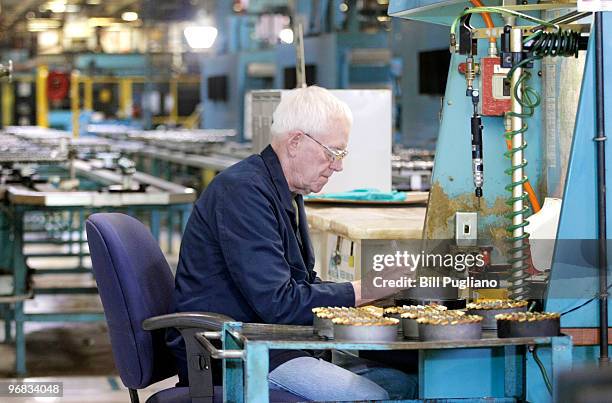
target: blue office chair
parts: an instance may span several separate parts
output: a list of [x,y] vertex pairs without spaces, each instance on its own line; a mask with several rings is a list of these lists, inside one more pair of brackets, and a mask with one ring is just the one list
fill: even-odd
[[[160,391],[147,399],[146,403],[201,403],[220,402],[222,398],[222,387],[213,387],[209,352],[196,341],[195,336],[197,332],[221,330],[224,322],[233,320],[227,316],[211,313],[173,313],[173,297],[174,280],[167,262],[155,239],[144,225],[132,217],[117,213],[98,213],[90,216],[86,223],[87,237],[95,276],[108,325],[114,359],[122,381],[129,390],[132,403],[139,403],[137,390],[177,374],[174,358],[165,343],[165,328],[174,327],[180,331],[186,343],[189,367],[190,387],[175,387]],[[289,393],[270,390],[270,400],[277,402],[295,402],[303,400]]]

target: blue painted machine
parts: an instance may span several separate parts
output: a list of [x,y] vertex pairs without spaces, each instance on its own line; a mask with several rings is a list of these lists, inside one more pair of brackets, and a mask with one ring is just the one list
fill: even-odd
[[[612,12],[600,12],[593,15],[584,6],[553,1],[542,4],[532,1],[510,6],[504,1],[487,1],[486,7],[475,7],[478,1],[397,1],[390,2],[389,15],[408,19],[449,26],[449,42],[452,54],[447,80],[430,195],[423,238],[431,240],[470,238],[490,251],[492,275],[501,280],[508,294],[482,292],[481,296],[508,296],[512,298],[540,300],[545,310],[561,313],[562,332],[574,336],[573,361],[581,363],[607,362],[608,280],[611,274],[607,261],[608,196],[602,190],[609,174],[605,168],[605,128],[610,126],[610,99],[610,86],[604,89],[602,82],[605,71],[612,71],[612,43],[595,38],[611,38]],[[546,241],[529,237],[529,232],[545,213],[553,216]],[[551,397],[539,379],[527,387],[529,401],[550,401]],[[536,251],[551,254],[546,267],[535,267]],[[560,212],[550,211],[549,206],[558,201]],[[472,290],[466,297],[476,297],[479,290]]]

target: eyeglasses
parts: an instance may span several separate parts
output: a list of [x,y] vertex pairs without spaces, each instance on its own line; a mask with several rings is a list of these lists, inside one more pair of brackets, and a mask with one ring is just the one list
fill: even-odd
[[328,146],[323,144],[307,133],[306,132],[302,132],[304,135],[311,139],[322,147],[331,158],[333,162],[340,161],[345,158],[348,154],[348,149],[339,150],[339,149],[332,148]]

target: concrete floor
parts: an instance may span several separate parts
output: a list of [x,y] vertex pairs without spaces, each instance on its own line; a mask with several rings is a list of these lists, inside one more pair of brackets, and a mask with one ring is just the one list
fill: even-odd
[[[21,402],[129,402],[128,391],[122,384],[114,365],[107,327],[103,321],[94,323],[25,323],[28,374],[24,381],[63,382],[63,398],[27,397],[29,398],[7,398],[0,396],[0,401]],[[102,312],[102,306],[98,295],[77,295],[67,296],[40,295],[26,302],[26,312],[31,313],[83,311]],[[60,286],[86,286],[94,284],[93,278],[89,273],[80,275],[65,275],[41,276],[34,279],[36,285],[47,287]],[[13,343],[9,344],[2,342],[0,346],[0,382],[14,380],[15,351]],[[40,259],[28,262],[31,266],[48,268],[59,267],[70,267],[79,262],[71,257],[63,259]],[[154,385],[139,393],[142,402],[156,391],[174,386],[179,379],[173,377]],[[178,259],[179,242],[174,245],[174,254],[166,257],[174,270]],[[37,252],[57,250],[55,245],[35,249]],[[0,340],[4,341],[4,323],[0,319]],[[162,248],[166,238],[162,233]]]

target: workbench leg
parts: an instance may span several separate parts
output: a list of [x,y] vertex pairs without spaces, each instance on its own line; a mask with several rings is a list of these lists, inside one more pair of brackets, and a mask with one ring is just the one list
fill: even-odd
[[520,400],[524,400],[524,389],[525,375],[524,362],[525,346],[504,346],[505,360],[505,397],[514,397]]
[[15,336],[16,366],[16,375],[19,377],[26,375],[26,348],[24,326],[24,321],[23,302],[16,302],[15,305]]
[[4,319],[5,333],[5,337],[4,339],[5,343],[9,343],[13,341],[12,334],[12,324],[13,318],[11,304],[2,304],[2,316]]
[[173,167],[171,162],[167,160],[166,165],[166,180],[170,182],[172,181],[172,169]]
[[155,209],[151,211],[151,232],[153,236],[159,244],[160,236],[160,211],[156,209]]
[[251,403],[269,403],[269,397],[268,375],[269,367],[269,349],[264,345],[247,343],[245,347],[246,353],[245,365],[246,369],[245,380],[245,401]]
[[167,242],[168,244],[167,249],[167,253],[172,255],[173,251],[173,247],[172,243],[173,239],[173,235],[174,219],[173,220],[174,212],[171,206],[168,210],[167,217]]
[[[233,402],[242,403],[244,400],[244,372],[242,359],[225,359],[223,362],[223,394],[224,392],[223,401],[226,402]],[[223,349],[228,350],[240,349],[242,348],[228,332],[224,330]]]
[[154,158],[152,158],[151,161],[151,174],[156,177],[160,177],[160,162],[158,159]]
[[74,230],[73,226],[74,216],[74,212],[69,210],[67,213],[68,215],[68,221],[67,225],[68,229],[68,249],[70,253],[74,253],[74,248],[75,240],[73,236],[73,232]]
[[[13,261],[14,289],[16,295],[24,295],[27,291],[27,267],[23,250],[24,221],[25,213],[17,210],[15,212],[14,230]],[[16,302],[14,306],[15,335],[16,355],[16,370],[17,376],[23,376],[26,372],[26,358],[24,324],[25,319],[24,314],[24,302]]]

